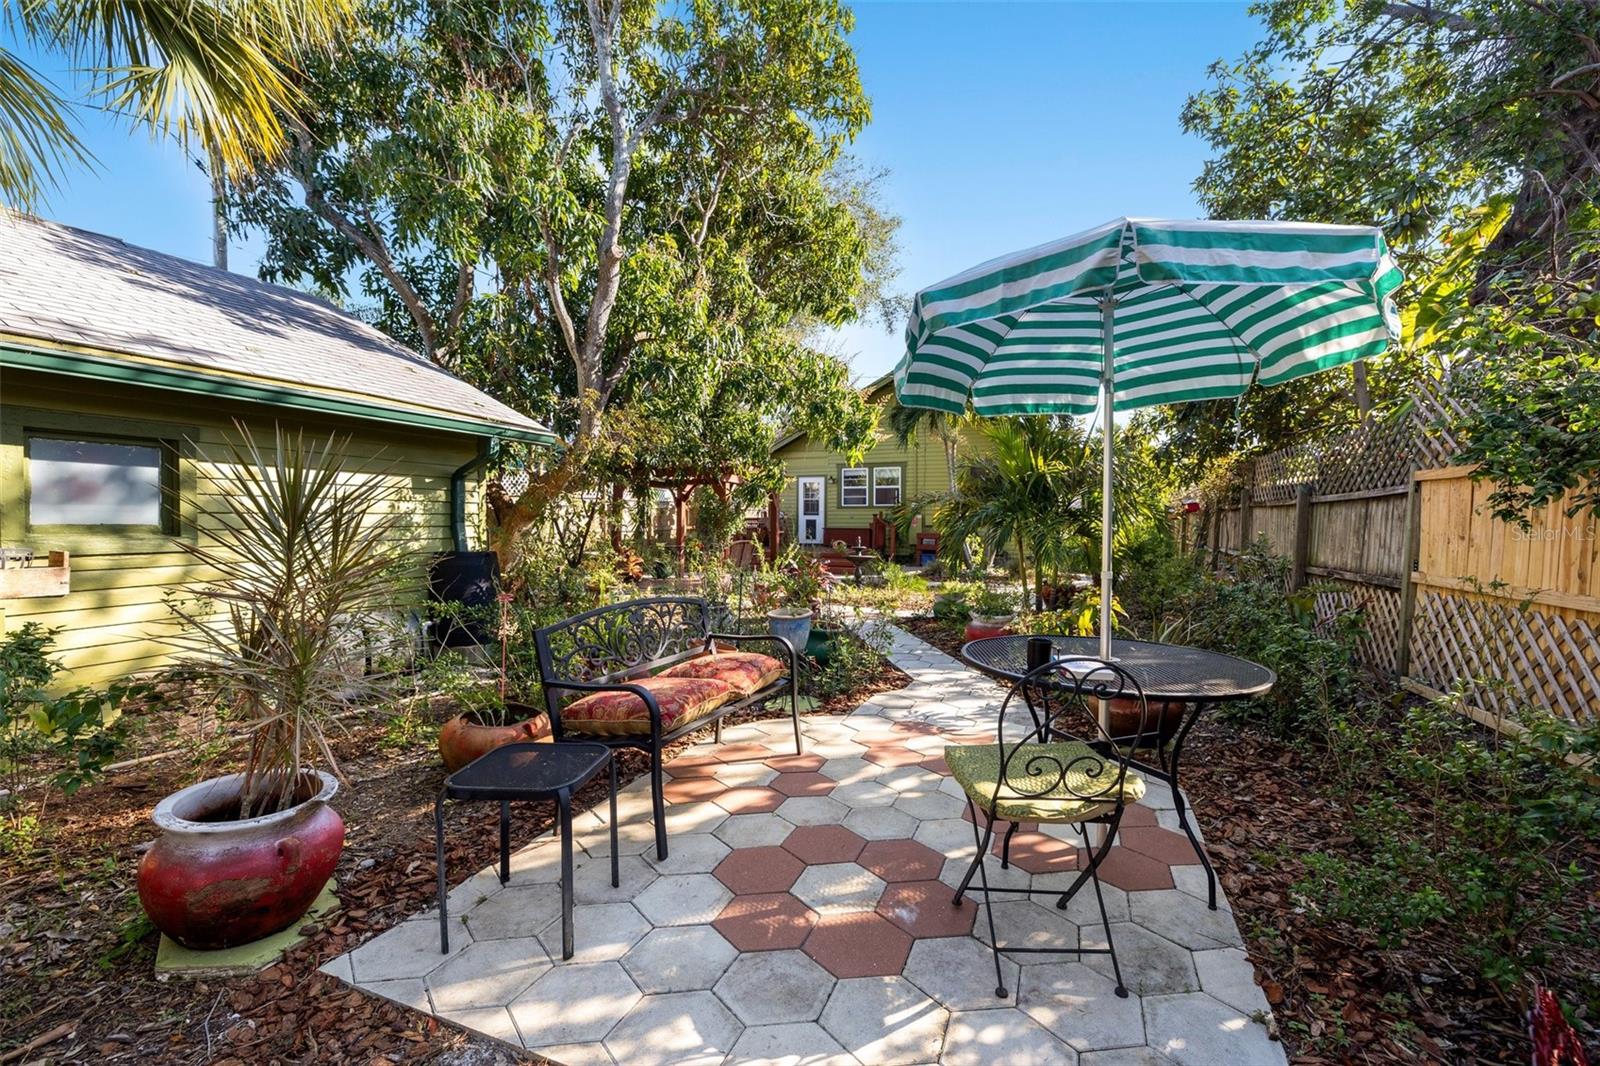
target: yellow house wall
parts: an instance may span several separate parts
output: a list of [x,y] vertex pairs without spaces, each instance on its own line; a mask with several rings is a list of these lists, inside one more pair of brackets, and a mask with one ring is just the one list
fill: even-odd
[[[451,472],[476,455],[476,439],[353,420],[317,420],[258,406],[202,399],[10,370],[0,382],[0,544],[32,548],[38,558],[54,548],[71,551],[71,592],[63,596],[0,600],[0,631],[32,621],[60,629],[56,649],[69,672],[68,684],[93,684],[165,662],[172,650],[161,638],[173,632],[164,596],[207,577],[160,533],[30,533],[27,522],[26,482],[21,437],[29,429],[150,437],[179,442],[179,499],[184,537],[205,536],[206,518],[197,533],[190,529],[198,501],[209,507],[218,500],[220,467],[198,457],[201,451],[213,461],[224,454],[224,434],[237,416],[250,426],[259,444],[270,442],[275,418],[287,429],[304,428],[308,434],[350,433],[349,455],[355,470],[392,482],[392,506],[405,516],[400,533],[419,556],[417,595],[421,596],[424,555],[452,547],[449,484]],[[481,544],[481,479],[468,481],[469,539]]]

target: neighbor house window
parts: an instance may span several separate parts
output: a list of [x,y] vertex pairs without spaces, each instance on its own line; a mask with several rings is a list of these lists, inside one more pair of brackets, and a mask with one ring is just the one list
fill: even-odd
[[896,506],[901,502],[902,488],[902,468],[898,466],[872,467],[872,502],[874,506],[881,507]]
[[162,531],[167,524],[163,489],[169,448],[160,440],[88,440],[67,436],[28,435],[26,441],[28,484],[28,518],[30,526],[93,526]]
[[840,506],[845,507],[865,507],[869,504],[868,483],[869,472],[866,467],[860,468],[845,468],[840,471]]

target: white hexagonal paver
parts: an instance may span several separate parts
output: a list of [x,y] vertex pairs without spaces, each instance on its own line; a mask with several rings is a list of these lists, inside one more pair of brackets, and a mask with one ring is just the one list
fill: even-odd
[[[985,867],[989,886],[993,889],[1028,889],[1036,879],[1026,871],[1014,865],[1003,870],[997,861],[989,861]],[[958,887],[971,866],[971,857],[947,859],[942,869],[939,879],[952,887]],[[1014,897],[996,894],[996,902],[1006,902],[1027,897],[1018,896]],[[978,874],[974,872],[970,886],[982,886]],[[981,905],[983,896],[974,893],[969,896]]]
[[902,976],[845,979],[838,982],[819,1020],[824,1029],[861,1062],[889,1065],[936,1062],[942,1051],[949,1013]]
[[[561,850],[559,842],[549,837],[545,837],[528,846],[511,854],[509,887],[515,887],[539,884],[551,884],[559,882],[561,874]],[[587,861],[587,853],[580,847],[574,847],[574,866]]]
[[807,904],[812,910],[821,915],[870,911],[875,908],[886,886],[882,880],[855,862],[826,864],[806,867],[790,890],[791,894]]
[[708,924],[715,918],[732,898],[732,893],[711,874],[688,874],[661,877],[635,899],[635,906],[656,926]]
[[725,810],[713,803],[701,802],[693,802],[668,806],[666,824],[669,842],[669,851],[688,835],[713,833],[729,815]]
[[1017,1004],[1035,1020],[1077,1051],[1137,1046],[1145,1043],[1145,1032],[1139,997],[1116,997],[1113,982],[1078,961],[1023,967]]
[[977,850],[977,844],[974,837],[973,824],[960,817],[923,821],[918,824],[912,838],[945,856],[970,860]]
[[727,1061],[727,1066],[859,1066],[858,1061],[850,1055],[819,1025],[813,1022],[802,1022],[748,1027],[740,1037]]
[[741,762],[723,764],[716,768],[713,775],[715,779],[730,787],[743,786],[766,786],[775,778],[778,772],[761,762]]
[[503,1007],[551,968],[551,962],[539,940],[532,938],[521,939],[484,941],[472,944],[427,976],[426,983],[434,1010],[442,1012],[461,1011],[477,1008]]
[[[1063,955],[1020,952],[1011,957],[1021,965],[1028,967],[1071,959],[1080,942],[1078,927],[1052,908],[1042,908],[1027,900],[1018,899],[998,899],[993,905],[994,926],[1003,951],[1009,947],[1063,951]],[[974,935],[987,945],[990,937],[987,915],[979,897],[980,907],[974,927]]]
[[795,828],[792,824],[769,813],[732,815],[720,824],[712,835],[733,849],[780,845]]
[[465,1008],[457,1010],[435,1010],[439,1016],[457,1025],[514,1047],[521,1047],[520,1035],[507,1008],[503,1006],[481,1008]]
[[1079,1066],[1173,1066],[1171,1059],[1146,1046],[1103,1050],[1083,1053],[1078,1059]]
[[[1081,927],[1092,925],[1099,927],[1102,922],[1100,907],[1093,883],[1085,883],[1068,903],[1064,911],[1055,907],[1058,896],[1042,895],[1030,897],[1035,903],[1061,914]],[[1110,922],[1129,921],[1129,893],[1102,880],[1099,888],[1105,904],[1106,917]],[[1064,871],[1035,875],[1033,882],[1035,888],[1066,890],[1076,878],[1076,872]],[[991,863],[991,875],[998,866]]]
[[[1175,888],[1196,897],[1204,902],[1209,900],[1209,884],[1203,867],[1197,864],[1171,867],[1171,874]],[[1219,910],[1231,910],[1231,905],[1219,883],[1215,892]]]
[[746,1026],[813,1021],[819,1016],[835,984],[835,978],[800,950],[747,952],[735,960],[713,990]]
[[425,984],[422,980],[413,978],[367,982],[361,985],[363,990],[402,1005],[426,1013],[431,1010]]
[[788,798],[777,808],[776,813],[785,820],[797,826],[835,825],[841,823],[850,812],[850,808],[830,798],[821,796],[802,796]]
[[[618,959],[651,930],[651,924],[629,903],[581,904],[574,907],[574,954],[571,962],[591,963]],[[549,956],[556,961],[562,958],[562,922],[559,915],[541,930],[539,938]]]
[[1201,989],[1227,1005],[1250,1014],[1260,1012],[1263,1016],[1271,1011],[1263,990],[1255,981],[1254,968],[1244,951],[1235,947],[1193,952],[1192,956]]
[[[1112,923],[1111,931],[1117,954],[1117,960],[1126,987],[1135,994],[1144,995],[1199,991],[1201,987],[1190,951],[1133,922]],[[1102,948],[1106,946],[1105,928],[1097,924],[1080,928],[1080,944],[1085,947]],[[1114,972],[1109,955],[1085,955],[1082,962],[1106,976],[1113,976]]]
[[1193,993],[1145,997],[1143,1005],[1148,1044],[1180,1066],[1210,1066],[1225,1061],[1232,1066],[1282,1066],[1287,1061],[1282,1046],[1269,1038],[1267,1029],[1244,1013],[1204,993]]
[[657,872],[639,856],[627,855],[618,857],[618,887],[611,886],[611,858],[586,859],[574,872],[574,895],[576,902],[592,904],[630,901],[657,878]]
[[738,1021],[711,992],[698,991],[648,996],[640,1000],[605,1039],[606,1047],[616,1061],[634,1066],[718,1066],[726,1057],[743,1029]]
[[715,835],[707,834],[694,834],[671,841],[669,856],[665,860],[657,859],[653,851],[644,853],[644,860],[660,874],[675,875],[699,873],[709,873],[732,849]]
[[827,760],[861,757],[868,750],[865,746],[854,741],[842,739],[819,740],[807,745],[807,753],[820,756]]
[[857,784],[874,780],[884,771],[884,767],[859,757],[831,758],[826,760],[818,770],[822,775],[838,782],[842,785]]
[[[350,954],[354,980],[363,985],[379,981],[422,977],[444,963],[450,956],[441,953],[438,920],[434,917],[404,922],[354,949]],[[452,915],[450,934],[451,955],[458,954],[473,942],[473,938],[457,919]]]
[[509,1009],[528,1048],[539,1048],[553,1045],[589,1043],[603,1039],[641,998],[641,994],[620,964],[613,962],[583,964],[569,963],[554,966],[511,1003]]
[[1210,911],[1205,902],[1185,892],[1170,889],[1130,893],[1131,920],[1191,950],[1202,950],[1220,947],[1242,947],[1242,942],[1232,912],[1221,909]]
[[[923,793],[937,791],[942,780],[942,776],[918,765],[892,767],[876,780],[900,793]],[[953,816],[959,817],[959,812]]]
[[908,839],[914,834],[919,825],[917,820],[904,812],[887,807],[853,809],[843,820],[843,826],[867,840]]
[[899,797],[898,793],[877,781],[871,780],[862,780],[851,783],[840,785],[829,794],[830,798],[852,809],[883,807],[892,805]]
[[716,929],[708,925],[655,928],[621,958],[622,964],[642,991],[648,994],[708,990],[717,982],[738,953]]
[[904,811],[922,821],[961,819],[966,806],[964,801],[939,790],[937,783],[932,790],[902,792],[894,804],[895,808]]
[[[1014,1002],[1014,999],[1002,1000],[996,995],[997,977],[994,953],[988,946],[969,936],[915,940],[903,971],[904,976],[941,1004],[953,1010],[976,1010]],[[1013,998],[1016,991],[1019,966],[1003,955],[1000,959],[1000,983]]]
[[1073,1066],[1079,1061],[1077,1054],[1021,1010],[1006,1007],[952,1013],[947,1031],[944,1054],[940,1061],[941,1066],[993,1066],[1003,1063],[1007,1066]]

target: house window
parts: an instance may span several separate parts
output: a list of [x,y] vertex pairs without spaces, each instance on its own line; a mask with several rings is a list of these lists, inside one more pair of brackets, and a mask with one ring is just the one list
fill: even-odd
[[869,473],[867,467],[841,469],[839,481],[840,487],[840,507],[865,507],[869,504],[868,481]]
[[872,504],[877,507],[890,507],[898,505],[901,501],[902,491],[902,468],[897,466],[872,467]]
[[26,439],[28,486],[28,520],[30,526],[109,527],[163,531],[168,523],[163,491],[170,447],[160,440],[97,440],[66,436],[29,435]]

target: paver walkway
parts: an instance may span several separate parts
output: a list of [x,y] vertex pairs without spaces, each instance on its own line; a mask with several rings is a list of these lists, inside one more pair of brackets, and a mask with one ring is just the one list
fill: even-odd
[[[1018,955],[1004,962],[1013,999],[997,999],[986,928],[973,901],[953,908],[950,897],[976,848],[962,795],[939,756],[945,744],[993,735],[998,688],[940,651],[891,625],[892,660],[914,680],[904,689],[878,695],[848,716],[806,718],[807,753],[795,757],[787,719],[741,725],[675,759],[668,767],[670,858],[657,863],[643,778],[624,791],[619,806],[621,888],[609,884],[609,840],[598,811],[583,815],[577,828],[576,957],[559,962],[558,844],[544,837],[514,855],[508,886],[487,868],[452,890],[452,952],[440,956],[436,913],[424,912],[323,967],[358,987],[563,1064],[967,1064],[1115,1066],[1168,1063],[1282,1066],[1286,1057],[1262,1025],[1270,1010],[1252,975],[1231,911],[1206,909],[1204,879],[1159,782],[1128,814],[1101,874],[1129,999],[1116,998],[1106,956]],[[1040,945],[1104,943],[1092,895],[1082,892],[1063,913],[1046,896],[995,903],[1002,942]],[[1070,829],[1048,826],[1016,835],[1010,872],[989,863],[991,884],[1063,888],[1079,860]]]

